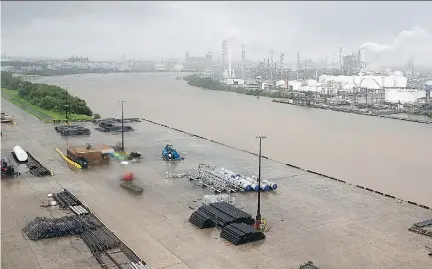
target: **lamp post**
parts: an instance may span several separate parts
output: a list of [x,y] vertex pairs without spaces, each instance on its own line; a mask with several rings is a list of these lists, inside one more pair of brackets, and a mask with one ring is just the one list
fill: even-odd
[[124,102],[127,102],[123,100],[118,101],[121,103],[121,125],[122,141],[122,152],[124,152]]
[[266,138],[266,136],[262,135],[260,135],[255,137],[259,139],[259,160],[258,179],[258,202],[257,211],[256,222],[256,226],[258,229],[261,221],[260,204],[261,185],[261,152],[262,140]]

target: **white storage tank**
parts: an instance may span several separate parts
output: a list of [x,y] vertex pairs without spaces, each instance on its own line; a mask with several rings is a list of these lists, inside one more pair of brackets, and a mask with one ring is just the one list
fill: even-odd
[[398,88],[406,88],[407,86],[407,78],[402,76],[396,76],[395,79],[395,87]]
[[16,145],[13,149],[15,156],[19,162],[26,162],[28,160],[28,156],[26,152],[18,145]]

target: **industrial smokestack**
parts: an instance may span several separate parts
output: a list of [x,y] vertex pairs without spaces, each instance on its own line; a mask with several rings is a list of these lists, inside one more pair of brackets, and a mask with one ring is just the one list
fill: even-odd
[[231,59],[232,61],[231,57],[232,55],[231,46],[229,46],[228,62],[228,66],[229,78],[232,78],[232,66]]

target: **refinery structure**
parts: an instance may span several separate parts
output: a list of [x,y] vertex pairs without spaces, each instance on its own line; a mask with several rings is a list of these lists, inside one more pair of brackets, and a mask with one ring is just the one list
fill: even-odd
[[369,105],[390,103],[399,104],[430,103],[431,86],[427,86],[432,78],[420,80],[413,78],[415,73],[413,60],[409,61],[406,65],[409,70],[406,77],[401,71],[387,69],[380,72],[369,71],[365,60],[365,49],[360,49],[356,52],[345,55],[341,46],[338,57],[334,55],[330,63],[327,58],[318,63],[308,59],[302,59],[300,51],[296,53],[296,65],[284,63],[285,54],[281,51],[277,60],[275,60],[275,51],[269,48],[268,57],[256,63],[246,60],[246,44],[241,44],[241,61],[233,61],[232,46],[228,41],[222,41],[222,52],[220,61],[206,61],[209,65],[200,74],[205,77],[209,77],[219,81],[228,86],[254,90],[260,89],[267,92],[293,93],[297,96],[308,95],[315,95],[314,102],[319,102],[324,99],[345,103],[364,103]]

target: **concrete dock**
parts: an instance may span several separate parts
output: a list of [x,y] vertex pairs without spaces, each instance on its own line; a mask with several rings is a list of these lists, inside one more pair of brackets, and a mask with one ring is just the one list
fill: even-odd
[[[308,261],[313,261],[319,268],[409,268],[428,269],[432,267],[432,260],[424,246],[431,243],[431,238],[407,231],[413,223],[432,218],[432,211],[297,169],[263,159],[262,177],[277,183],[279,188],[274,192],[262,193],[262,215],[267,221],[269,230],[265,240],[235,247],[220,237],[220,229],[199,230],[187,221],[194,209],[200,206],[202,196],[211,192],[195,185],[186,178],[166,179],[167,164],[161,160],[160,154],[164,144],[171,143],[186,158],[184,162],[171,166],[170,171],[185,172],[203,162],[224,167],[236,172],[257,174],[257,156],[145,122],[131,124],[137,131],[125,134],[125,146],[128,151],[140,151],[144,157],[141,163],[129,164],[127,169],[135,173],[138,184],[144,188],[143,195],[136,196],[120,187],[120,176],[126,171],[115,161],[104,167],[93,167],[87,170],[71,169],[56,151],[56,146],[65,152],[66,145],[84,145],[88,143],[101,143],[112,145],[121,140],[121,136],[96,131],[91,123],[86,124],[93,130],[90,137],[75,137],[63,138],[56,133],[52,125],[43,123],[2,99],[2,110],[16,117],[16,125],[2,125],[2,156],[9,153],[17,143],[54,173],[53,177],[36,178],[25,172],[19,177],[1,182],[1,210],[2,268],[101,268],[83,242],[77,237],[70,237],[33,241],[23,238],[22,228],[36,216],[54,216],[62,214],[58,208],[40,208],[41,201],[46,199],[47,194],[66,188],[72,192],[85,204],[122,240],[155,269],[268,268],[297,268]],[[256,193],[235,193],[236,205],[255,216],[256,212]]]

